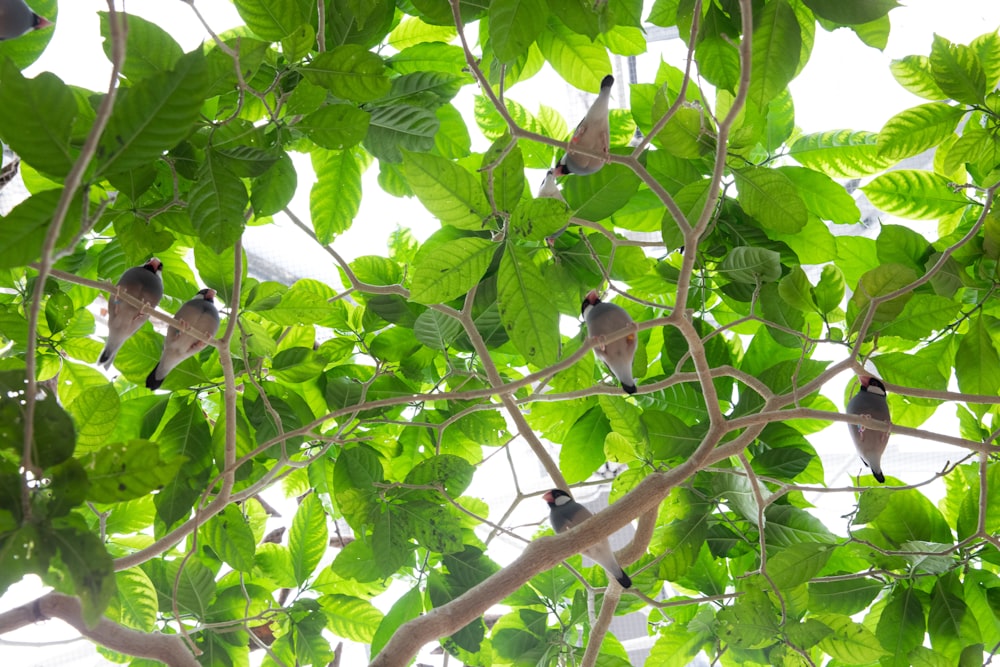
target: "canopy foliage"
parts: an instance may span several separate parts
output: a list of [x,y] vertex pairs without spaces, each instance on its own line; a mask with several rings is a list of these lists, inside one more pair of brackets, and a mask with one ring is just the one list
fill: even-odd
[[[104,93],[68,86],[56,74],[22,75],[49,39],[43,30],[0,44],[0,139],[16,153],[30,195],[0,223],[0,592],[32,573],[54,589],[37,608],[85,622],[87,635],[129,664],[246,665],[251,651],[266,645],[265,665],[327,665],[338,638],[371,645],[374,665],[404,665],[429,640],[471,665],[629,664],[622,644],[606,631],[611,612],[648,611],[653,665],[683,665],[701,651],[722,664],[977,664],[1000,645],[1000,466],[995,461],[1000,385],[999,216],[992,201],[1000,175],[1000,37],[994,30],[964,45],[937,36],[927,50],[892,63],[897,82],[925,101],[888,119],[878,132],[846,127],[806,135],[797,129],[789,82],[805,76],[817,30],[853,30],[859,49],[884,47],[895,0],[682,0],[579,2],[572,0],[234,0],[245,27],[215,35],[189,53],[157,24],[112,10],[101,16],[101,38],[120,75]],[[862,371],[866,360],[888,384],[895,429],[956,446],[940,504],[891,477],[880,489],[869,475],[838,494],[852,512],[846,536],[816,520],[802,492],[824,487],[824,468],[808,436],[844,418],[824,388],[834,376]],[[615,56],[643,54],[648,24],[678,30],[691,62],[662,62],[653,78],[619,87],[628,97],[610,114],[612,158],[597,174],[563,179],[565,201],[533,197],[524,170],[552,167],[577,121],[517,92],[547,62],[568,84],[594,94]],[[582,532],[534,540],[516,562],[502,569],[488,547],[497,530],[535,538],[533,529],[511,529],[471,482],[478,465],[515,441],[527,443],[556,486],[577,486],[611,463],[611,508]],[[328,251],[343,283],[260,281],[243,253],[241,237],[285,211]],[[98,370],[97,314],[121,273],[155,255],[162,261],[166,295],[156,316],[122,347],[112,380]],[[636,396],[626,397],[595,359],[585,335],[559,329],[593,288],[602,288],[637,321]],[[142,384],[161,353],[163,321],[203,286],[216,290],[225,312],[217,340],[171,373],[157,393]],[[347,262],[337,242],[359,219],[361,197],[416,197],[441,225],[423,243],[404,228]],[[635,584],[625,593],[575,556],[584,546],[637,519],[635,539],[620,555]],[[301,500],[286,533],[265,537],[266,509],[258,494],[273,487]],[[882,224],[873,238],[835,232],[862,219],[850,179],[882,213],[915,223]],[[316,173],[307,211],[287,210],[300,179],[290,154],[308,155]],[[936,411],[958,416],[958,435],[919,430]],[[370,601],[398,580],[412,587],[384,613]],[[510,489],[511,508],[526,499],[544,509],[536,489]],[[929,169],[900,168],[901,161],[932,150]],[[367,170],[377,170],[381,192],[361,189]],[[473,90],[474,110],[463,115],[454,101]],[[507,611],[488,626],[482,616],[501,601]],[[27,621],[0,614],[0,632]],[[139,631],[116,644],[115,627]],[[67,613],[58,593],[80,600]]]

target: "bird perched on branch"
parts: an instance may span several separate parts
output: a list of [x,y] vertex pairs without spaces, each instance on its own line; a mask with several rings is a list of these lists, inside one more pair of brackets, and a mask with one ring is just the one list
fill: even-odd
[[594,348],[595,356],[604,362],[621,384],[622,388],[629,394],[634,394],[637,390],[632,371],[632,365],[637,346],[637,336],[635,332],[631,332],[623,337],[607,342],[602,338],[620,332],[627,327],[634,324],[632,317],[618,305],[600,301],[597,290],[591,290],[581,304],[581,312],[586,324],[589,338],[600,339]]
[[[597,172],[610,158],[609,106],[611,90],[614,80],[613,76],[607,74],[601,82],[599,95],[575,130],[565,154],[554,169],[555,177],[569,174],[588,175]],[[575,147],[602,154],[605,157],[598,157],[582,154],[575,150]]]
[[[109,332],[106,345],[99,358],[98,364],[110,368],[116,354],[124,342],[135,333],[149,317],[149,313],[144,311],[116,295],[111,295],[108,304],[108,326]],[[162,264],[155,256],[141,266],[127,269],[116,284],[122,291],[132,297],[148,304],[152,310],[158,305],[163,295],[164,290],[161,276]]]
[[[847,406],[847,413],[851,415],[866,416],[891,424],[891,419],[887,402],[885,386],[878,378],[864,376],[860,378],[861,388],[850,400]],[[858,424],[847,424],[857,450],[863,462],[870,468],[875,479],[881,483],[886,482],[881,467],[881,458],[885,450],[890,432],[868,429]]]
[[198,331],[206,337],[214,337],[220,322],[220,317],[213,300],[216,293],[214,289],[202,289],[196,296],[182,305],[175,315],[175,319],[179,320],[185,326],[181,329],[172,325],[168,328],[160,361],[146,379],[147,388],[154,390],[159,388],[167,374],[180,363],[205,347],[206,343],[185,332],[192,330]]
[[52,25],[52,22],[37,14],[21,0],[0,0],[0,41],[18,37],[30,31],[40,29]]
[[[556,533],[561,533],[580,524],[593,514],[583,506],[578,503],[567,493],[559,489],[553,489],[545,493],[543,497],[550,507],[550,522]],[[582,554],[601,565],[606,571],[609,577],[616,579],[623,588],[630,588],[632,584],[630,577],[625,573],[617,561],[609,542],[606,538],[584,550]]]

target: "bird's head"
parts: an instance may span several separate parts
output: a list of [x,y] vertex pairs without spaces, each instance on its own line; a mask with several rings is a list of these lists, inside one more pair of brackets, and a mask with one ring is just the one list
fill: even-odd
[[572,500],[571,496],[566,492],[559,489],[553,489],[543,494],[543,499],[547,502],[550,507],[558,507]]
[[581,306],[581,315],[584,316],[587,310],[591,307],[601,302],[597,290],[591,290],[584,299]]
[[206,288],[199,291],[198,294],[205,300],[211,302],[213,301],[216,295],[216,291],[210,288]]

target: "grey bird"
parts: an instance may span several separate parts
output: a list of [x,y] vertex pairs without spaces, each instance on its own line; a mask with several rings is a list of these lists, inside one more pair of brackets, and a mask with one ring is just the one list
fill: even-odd
[[617,333],[634,323],[632,317],[618,305],[601,301],[596,290],[591,290],[582,302],[581,312],[586,324],[589,338],[601,339],[594,348],[595,357],[604,362],[621,384],[625,392],[633,395],[637,390],[632,371],[632,365],[637,346],[637,334],[633,332],[609,342],[604,342],[603,337]]
[[[582,505],[578,503],[566,492],[559,489],[553,489],[545,493],[543,497],[550,507],[550,523],[556,533],[561,533],[580,524],[593,514]],[[608,539],[604,539],[584,550],[582,554],[601,565],[605,569],[609,576],[617,580],[623,588],[630,588],[632,584],[630,577],[625,573],[617,561]]]
[[[847,406],[847,413],[851,415],[864,415],[891,424],[891,419],[887,402],[885,386],[878,378],[864,376],[860,378],[861,386],[860,391],[851,398]],[[886,448],[890,432],[867,429],[862,425],[850,424],[848,426],[856,448],[862,460],[869,468],[877,481],[884,484],[885,480],[881,467],[881,458]]]
[[52,25],[50,21],[38,15],[21,0],[0,0],[0,41],[18,37],[28,32]]
[[[559,162],[554,170],[555,176],[563,176],[568,174],[585,175],[593,174],[609,161],[610,150],[609,106],[611,90],[614,80],[613,76],[607,74],[601,82],[600,93],[574,132],[566,153]],[[581,154],[574,150],[574,146],[602,154],[604,158]]]
[[[108,327],[109,331],[106,345],[99,358],[98,364],[109,369],[118,351],[123,343],[136,332],[149,317],[149,313],[140,311],[140,309],[116,295],[111,295],[108,304]],[[156,307],[162,298],[164,289],[161,275],[162,263],[155,256],[141,266],[127,269],[116,285],[130,296],[146,303],[152,308]]]
[[556,182],[556,178],[555,169],[549,169],[539,189],[537,198],[552,198],[566,202]]
[[214,336],[220,323],[220,317],[213,300],[216,294],[215,290],[206,288],[199,291],[196,296],[182,305],[175,315],[176,319],[187,326],[183,329],[171,325],[168,329],[160,361],[146,379],[146,387],[152,390],[158,389],[169,372],[179,364],[205,347],[206,343],[199,340],[185,332],[185,330],[195,330],[209,337]]

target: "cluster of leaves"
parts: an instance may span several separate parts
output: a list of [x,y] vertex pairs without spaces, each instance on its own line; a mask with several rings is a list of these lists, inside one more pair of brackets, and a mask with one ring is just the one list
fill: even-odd
[[[696,471],[653,504],[657,526],[633,577],[637,590],[655,599],[666,582],[685,591],[686,606],[649,610],[655,664],[684,664],[701,651],[726,663],[810,664],[831,656],[843,665],[977,662],[1000,641],[997,543],[1000,469],[986,459],[951,469],[940,509],[914,489],[858,491],[850,536],[838,536],[811,515],[800,490],[824,484],[822,464],[806,437],[827,425],[835,404],[820,393],[823,382],[866,355],[894,390],[890,403],[896,425],[919,428],[940,406],[952,376],[969,400],[956,406],[966,446],[986,453],[997,431],[1000,218],[990,206],[1000,171],[1000,36],[993,31],[964,46],[936,37],[929,53],[893,63],[899,84],[929,101],[892,117],[880,131],[797,132],[788,83],[805,69],[817,29],[852,29],[867,48],[885,46],[893,0],[771,0],[751,2],[657,0],[646,21],[679,30],[708,89],[665,62],[651,80],[629,85],[629,106],[611,113],[612,162],[592,176],[566,178],[563,201],[532,198],[524,171],[550,167],[571,126],[548,106],[533,112],[511,96],[547,62],[570,84],[592,92],[611,69],[608,53],[639,56],[646,48],[639,1],[541,0],[367,2],[235,0],[245,25],[186,54],[163,29],[136,16],[101,15],[106,52],[125,39],[120,86],[109,117],[100,119],[105,94],[67,86],[55,74],[21,75],[45,36],[1,44],[0,138],[18,154],[30,195],[0,225],[0,591],[30,572],[82,600],[88,623],[102,616],[139,631],[186,632],[206,665],[242,665],[251,647],[268,644],[267,664],[328,664],[334,653],[321,631],[389,651],[401,626],[488,580],[498,569],[478,528],[491,509],[465,492],[486,449],[507,446],[509,417],[522,437],[562,445],[554,483],[582,483],[608,462],[621,466],[611,490],[615,501],[663,471],[694,460]],[[399,229],[385,253],[338,263],[345,288],[304,279],[289,285],[250,278],[239,241],[246,228],[286,209],[298,182],[290,151],[310,155],[317,179],[310,196],[311,232],[319,245],[335,244],[359,214],[362,173],[376,163],[385,193],[417,197],[442,225],[425,243]],[[606,575],[571,558],[579,577],[561,569],[536,574],[503,602],[512,610],[488,629],[483,619],[447,631],[442,645],[469,665],[561,665],[591,642],[607,666],[628,664],[622,644],[595,626],[587,600]],[[163,261],[166,313],[207,284],[228,308],[222,343],[182,363],[155,394],[142,386],[159,355],[159,335],[147,324],[120,349],[113,383],[93,368],[103,343],[94,336],[100,285],[154,255]],[[577,337],[560,333],[560,315],[576,317],[584,293],[609,282],[640,327],[634,368],[641,393],[623,398]],[[830,232],[862,217],[841,180],[875,176],[861,189],[882,212],[937,224],[935,241],[900,224],[882,226],[875,239]],[[301,500],[285,545],[264,537],[266,512],[255,496],[278,483]],[[396,579],[414,586],[384,615],[370,602]],[[463,88],[480,85],[471,128],[453,101]],[[331,564],[320,567],[332,526],[352,529]],[[819,342],[837,345],[845,361],[835,365],[811,358]],[[930,170],[891,168],[935,148]],[[641,611],[650,600],[626,594],[617,612]],[[492,144],[483,154],[471,151],[474,128]],[[86,141],[99,119],[108,121],[92,152]],[[660,233],[653,248],[630,233]]]

